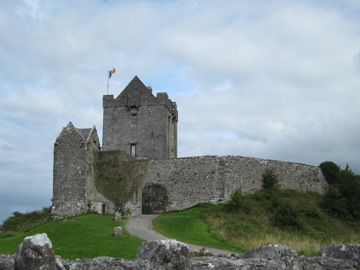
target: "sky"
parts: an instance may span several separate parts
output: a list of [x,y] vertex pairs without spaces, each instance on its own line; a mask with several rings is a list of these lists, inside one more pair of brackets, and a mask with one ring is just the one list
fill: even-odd
[[318,166],[322,161],[332,161],[344,168],[348,164],[355,173],[360,173],[360,0],[305,0],[301,1],[275,0],[172,0],[135,1],[127,0],[2,0],[0,4],[0,224],[15,211],[26,212],[51,206],[52,190],[53,145],[62,128],[70,121],[78,128],[96,127],[102,138],[102,96],[107,93],[107,73],[113,66],[117,70],[109,82],[109,94],[117,96],[136,75],[156,93],[167,92],[170,98],[177,103],[179,113],[178,132],[178,157],[206,155],[236,155],[304,163]]

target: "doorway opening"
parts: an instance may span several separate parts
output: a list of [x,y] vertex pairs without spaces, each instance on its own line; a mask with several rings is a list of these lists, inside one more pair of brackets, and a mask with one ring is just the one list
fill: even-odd
[[157,214],[161,213],[165,211],[168,200],[167,192],[164,186],[160,184],[152,184],[144,187],[142,191],[142,214]]

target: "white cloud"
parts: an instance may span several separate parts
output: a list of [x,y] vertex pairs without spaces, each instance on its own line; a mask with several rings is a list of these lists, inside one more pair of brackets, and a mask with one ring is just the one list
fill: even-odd
[[360,6],[357,1],[303,1],[295,3],[287,1],[117,1],[65,1],[26,0],[22,1],[4,1],[0,3],[0,203],[0,222],[13,211],[37,209],[50,205],[52,182],[52,146],[62,127],[71,121],[78,127],[89,127],[96,125],[100,135],[102,127],[102,95],[106,93],[107,70],[115,65],[117,72],[110,82],[110,94],[117,96],[135,74],[147,85],[152,86],[154,93],[166,91],[172,100],[177,102],[179,113],[179,156],[230,154],[296,161],[318,165],[322,161],[331,160],[343,166],[347,163],[360,174],[359,154],[360,113],[359,104],[360,36],[358,31]]

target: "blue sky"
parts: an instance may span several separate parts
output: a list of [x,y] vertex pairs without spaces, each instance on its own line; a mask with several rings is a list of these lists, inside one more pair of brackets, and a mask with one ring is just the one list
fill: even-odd
[[110,94],[118,95],[136,74],[147,85],[152,86],[154,93],[165,91],[178,106],[179,114],[178,143],[179,156],[212,155],[237,155],[291,161],[317,165],[329,159],[345,168],[346,162],[355,172],[360,173],[360,90],[360,2],[355,0],[329,1],[240,1],[236,0],[214,1],[119,1],[81,0],[77,1],[19,0],[5,0],[0,3],[0,223],[14,211],[25,212],[51,205],[52,187],[53,144],[62,127],[71,121],[79,128],[96,126],[101,138],[102,130],[102,95],[106,94],[107,71],[114,66],[117,70],[110,82]]

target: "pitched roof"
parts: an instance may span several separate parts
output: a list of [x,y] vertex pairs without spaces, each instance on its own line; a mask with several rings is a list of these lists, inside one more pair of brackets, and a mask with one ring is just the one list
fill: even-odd
[[83,138],[84,140],[88,140],[89,135],[90,135],[93,128],[84,128],[82,129],[76,128],[80,134]]
[[134,90],[136,90],[136,93],[140,95],[146,95],[153,96],[151,88],[146,87],[143,83],[138,77],[139,76],[135,76],[132,80],[119,95],[118,98],[130,96],[134,95]]

